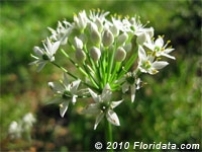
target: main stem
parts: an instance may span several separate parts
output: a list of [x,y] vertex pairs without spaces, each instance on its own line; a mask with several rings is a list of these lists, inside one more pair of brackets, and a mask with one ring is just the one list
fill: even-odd
[[[112,128],[110,122],[106,120],[106,126],[107,130],[105,130],[105,134],[106,138],[105,136],[106,140],[106,144],[108,142],[113,143],[112,130]],[[113,152],[113,148],[111,146],[109,152]]]

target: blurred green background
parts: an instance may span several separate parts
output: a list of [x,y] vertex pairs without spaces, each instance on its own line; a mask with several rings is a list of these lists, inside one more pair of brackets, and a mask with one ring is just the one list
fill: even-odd
[[[0,122],[1,151],[83,151],[95,150],[94,143],[98,141],[104,141],[103,123],[101,123],[95,132],[93,129],[95,118],[83,116],[79,114],[80,107],[70,108],[64,118],[60,118],[58,105],[45,105],[53,95],[47,86],[47,82],[61,78],[61,73],[49,65],[39,73],[36,72],[36,67],[27,65],[33,60],[30,56],[35,45],[41,45],[41,40],[50,35],[47,27],[56,28],[57,21],[65,19],[72,22],[73,14],[85,9],[99,8],[115,13],[131,16],[135,14],[139,15],[143,24],[151,21],[147,26],[153,26],[155,30],[155,36],[164,35],[165,40],[171,40],[171,43],[175,50],[172,54],[176,57],[176,61],[167,60],[171,64],[155,76],[145,75],[143,78],[148,84],[137,92],[137,97],[135,103],[127,102],[116,108],[121,123],[121,127],[113,127],[113,132],[114,140],[119,142],[124,141],[132,142],[137,141],[147,143],[160,142],[167,143],[169,142],[177,144],[188,143],[202,143],[202,121],[201,117],[202,113],[201,87],[202,83],[201,78],[202,74],[201,43],[201,0],[187,0],[151,1],[147,0],[129,1],[96,0],[92,1],[82,0],[62,1],[56,0],[48,1],[42,0],[28,1],[18,1],[0,0],[0,39],[1,51],[0,55],[1,67],[1,94],[0,101],[1,123]],[[8,129],[9,125],[12,121],[21,119],[28,112],[32,112],[37,119],[31,133],[33,140],[29,142],[25,139],[11,140],[8,135]]]

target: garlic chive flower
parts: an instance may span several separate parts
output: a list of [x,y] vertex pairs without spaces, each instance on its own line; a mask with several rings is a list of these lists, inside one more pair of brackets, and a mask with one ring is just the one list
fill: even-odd
[[111,101],[111,97],[112,93],[109,84],[106,84],[101,95],[96,94],[95,92],[90,89],[89,90],[90,93],[95,103],[92,103],[86,107],[87,108],[83,110],[83,113],[88,114],[97,115],[96,120],[94,127],[94,131],[95,130],[100,122],[104,117],[112,124],[117,126],[121,125],[120,124],[117,114],[112,110],[116,107],[122,102],[122,100],[116,101]]
[[153,56],[149,55],[147,57],[145,50],[144,51],[143,47],[140,46],[138,51],[139,57],[139,70],[144,73],[155,74],[159,72],[158,70],[163,68],[169,64],[168,62],[164,61],[155,61],[155,58]]
[[9,127],[8,132],[10,136],[10,138],[15,139],[21,138],[23,129],[22,128],[22,124],[20,122],[12,121]]
[[53,62],[55,59],[54,55],[58,49],[60,44],[60,42],[56,41],[58,42],[52,42],[47,38],[45,42],[43,42],[44,48],[41,48],[37,46],[35,46],[33,50],[36,55],[33,55],[31,56],[37,60],[35,61],[29,64],[32,64],[30,65],[36,64],[38,66],[38,70],[36,71],[40,71],[48,62]]
[[151,41],[153,40],[147,42],[144,44],[146,47],[152,51],[152,55],[157,57],[164,56],[171,59],[175,59],[176,58],[168,54],[170,53],[175,49],[171,48],[166,48],[166,47],[168,43],[164,45],[164,41],[162,37],[160,35],[155,41]]
[[24,137],[28,137],[26,138],[30,139],[31,130],[33,126],[33,125],[36,121],[36,120],[32,113],[28,112],[30,113],[25,114],[23,118],[18,120],[19,121],[12,121],[9,126],[8,131],[9,137],[12,139],[18,139]]
[[69,34],[72,32],[72,26],[69,22],[65,21],[61,22],[58,22],[57,29],[55,30],[49,27],[48,28],[52,34],[49,38],[54,41],[57,42],[55,41],[59,41],[61,45],[65,45],[67,42]]
[[57,82],[49,82],[48,84],[51,89],[55,92],[56,96],[52,101],[49,102],[54,103],[58,103],[60,107],[60,113],[61,117],[65,117],[64,116],[68,108],[70,102],[72,102],[74,105],[76,102],[76,100],[78,96],[77,94],[77,90],[79,86],[80,82],[80,80],[77,80],[70,83],[68,79],[66,74],[64,74],[63,79],[63,81]]
[[[95,101],[92,104],[85,100],[87,99],[81,100],[86,108],[83,111],[84,114],[91,114],[96,115],[96,121],[94,127],[96,129],[101,120],[105,119],[110,123],[119,127],[120,123],[117,115],[114,111],[114,108],[123,102],[123,103],[129,99],[123,95],[121,100],[117,101],[112,101],[112,94],[116,93],[125,94],[130,93],[130,101],[134,103],[137,90],[142,86],[142,81],[145,81],[141,77],[144,73],[153,75],[158,73],[160,69],[166,67],[169,63],[163,58],[175,59],[175,57],[170,54],[174,49],[168,46],[169,42],[165,43],[162,36],[155,38],[154,27],[147,27],[148,23],[142,24],[139,17],[135,15],[131,17],[114,14],[110,16],[110,12],[97,9],[87,11],[83,10],[73,16],[72,23],[65,20],[59,21],[55,30],[49,27],[51,35],[44,40],[42,47],[34,46],[34,55],[30,55],[36,60],[30,64],[35,64],[38,66],[37,70],[39,71],[48,63],[60,69],[64,73],[63,80],[56,82],[49,82],[48,84],[56,95],[51,102],[52,103],[60,104],[60,114],[63,118],[71,101],[74,105],[78,98],[91,98]],[[69,83],[69,76],[73,80]],[[57,59],[55,54],[59,54]]]
[[125,93],[130,90],[131,98],[131,102],[134,102],[135,100],[136,90],[137,90],[141,87],[140,83],[141,85],[141,81],[140,78],[136,78],[136,74],[134,72],[130,72],[128,73],[124,76],[125,77],[121,79],[120,82],[123,83],[122,86],[122,92]]

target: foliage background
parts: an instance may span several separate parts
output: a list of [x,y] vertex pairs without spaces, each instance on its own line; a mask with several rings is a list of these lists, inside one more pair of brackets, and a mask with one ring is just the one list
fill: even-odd
[[[1,51],[0,55],[1,67],[1,92],[0,103],[1,121],[0,125],[1,151],[10,151],[69,151],[94,150],[94,143],[98,141],[104,141],[103,130],[104,124],[101,124],[96,131],[92,131],[95,119],[91,117],[86,117],[79,114],[80,108],[79,104],[75,109],[70,107],[64,119],[59,117],[58,105],[47,105],[48,100],[51,99],[52,94],[47,86],[47,82],[61,78],[61,73],[57,70],[49,66],[38,74],[35,67],[27,65],[32,61],[30,56],[33,46],[37,45],[41,45],[41,40],[45,38],[50,34],[46,27],[55,28],[58,20],[66,19],[72,22],[73,14],[85,9],[88,10],[94,8],[98,8],[108,10],[113,14],[132,15],[136,14],[140,16],[143,23],[151,22],[146,26],[154,26],[156,36],[161,35],[165,35],[165,40],[170,40],[175,50],[172,54],[176,57],[176,61],[169,61],[170,65],[154,76],[144,75],[143,79],[149,84],[137,92],[136,102],[132,105],[129,101],[117,108],[116,111],[120,118],[121,123],[121,127],[113,127],[114,136],[114,140],[119,142],[124,141],[128,141],[132,143],[135,141],[141,141],[145,143],[161,142],[166,143],[170,142],[178,144],[187,143],[202,143],[202,118],[201,95],[202,91],[201,84],[202,67],[201,50],[201,0],[187,0],[151,1],[145,0],[131,1],[99,0],[89,1],[85,0],[81,1],[77,0],[68,1],[62,0],[42,1],[36,0],[18,1],[0,0],[0,39]],[[32,130],[32,141],[29,142],[25,139],[11,140],[8,135],[8,126],[12,121],[21,119],[28,112],[32,112],[38,120]]]

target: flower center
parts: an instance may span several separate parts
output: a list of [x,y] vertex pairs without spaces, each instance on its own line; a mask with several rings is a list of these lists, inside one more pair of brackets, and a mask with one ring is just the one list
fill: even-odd
[[101,111],[104,112],[108,109],[108,105],[105,103],[101,103],[100,106]]
[[131,76],[129,77],[127,77],[126,80],[129,84],[133,84],[135,81],[135,77]]
[[43,60],[49,60],[49,57],[45,54],[43,54],[42,57]]
[[146,61],[143,63],[143,67],[146,69],[150,69],[151,67],[151,63],[148,61]]
[[62,98],[67,100],[71,98],[71,96],[70,92],[66,91],[64,91],[63,95],[62,93]]

